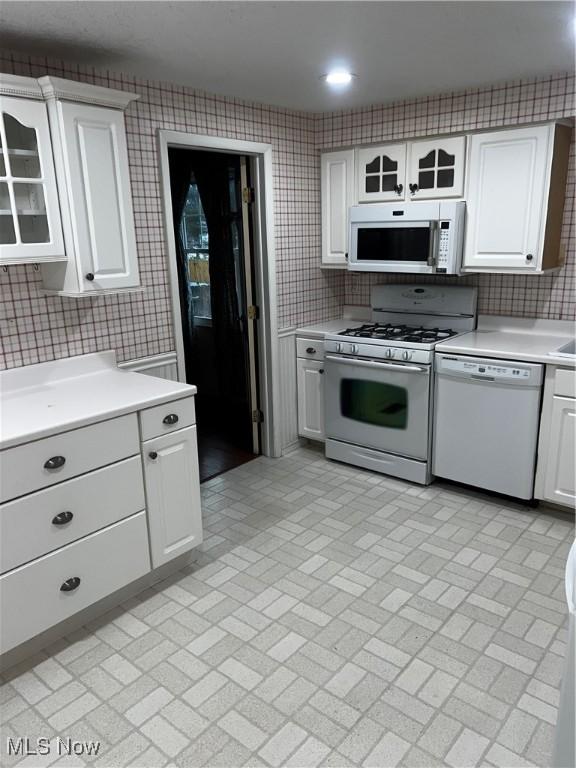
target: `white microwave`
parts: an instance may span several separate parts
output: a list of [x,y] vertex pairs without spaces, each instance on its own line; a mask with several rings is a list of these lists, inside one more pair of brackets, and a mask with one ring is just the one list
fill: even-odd
[[460,274],[462,262],[465,215],[465,202],[434,201],[428,202],[410,202],[403,204],[367,204],[350,207],[350,233],[348,269],[355,271],[442,274]]

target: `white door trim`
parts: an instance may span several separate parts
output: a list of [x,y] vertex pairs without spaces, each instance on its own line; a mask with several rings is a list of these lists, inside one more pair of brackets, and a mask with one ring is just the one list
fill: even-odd
[[254,158],[255,217],[254,240],[257,291],[260,302],[260,323],[258,335],[261,407],[264,415],[262,434],[262,451],[265,456],[281,457],[280,425],[279,370],[277,335],[277,317],[272,158],[272,146],[269,144],[167,130],[158,130],[158,137],[162,197],[164,213],[165,236],[168,252],[168,266],[172,305],[172,317],[178,368],[178,380],[185,381],[184,347],[181,320],[176,249],[173,227],[168,152],[169,147],[187,148],[247,155]]

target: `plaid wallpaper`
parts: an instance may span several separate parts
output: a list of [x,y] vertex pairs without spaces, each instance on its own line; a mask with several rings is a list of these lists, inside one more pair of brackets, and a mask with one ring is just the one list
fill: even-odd
[[[161,128],[269,143],[273,146],[278,308],[279,329],[338,317],[345,303],[368,304],[370,285],[383,279],[372,275],[355,275],[320,269],[319,149],[573,115],[574,78],[557,77],[384,106],[327,114],[303,113],[221,97],[172,84],[148,81],[125,75],[16,54],[0,56],[0,71],[36,77],[49,74],[135,92],[142,98],[131,104],[126,114],[129,159],[133,193],[138,254],[144,294],[79,300],[41,296],[40,276],[33,266],[12,266],[0,272],[0,368],[24,365],[79,354],[114,348],[119,360],[130,360],[174,350],[155,132]],[[479,276],[464,279],[479,286],[481,311],[553,318],[574,318],[574,171],[572,162],[563,232],[569,255],[565,268],[552,276],[536,277]]]

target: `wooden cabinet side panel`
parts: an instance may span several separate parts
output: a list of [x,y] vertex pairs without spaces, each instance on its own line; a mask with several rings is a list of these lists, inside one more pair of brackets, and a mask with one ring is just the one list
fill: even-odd
[[544,237],[544,243],[542,261],[542,269],[553,268],[562,264],[563,255],[560,241],[566,194],[566,189],[572,128],[564,125],[556,125],[554,134],[553,151]]

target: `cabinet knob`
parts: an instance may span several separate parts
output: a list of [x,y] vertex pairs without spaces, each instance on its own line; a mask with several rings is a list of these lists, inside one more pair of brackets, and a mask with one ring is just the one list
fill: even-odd
[[533,254],[527,254],[526,256],[526,260],[528,261],[532,261],[533,259]]
[[324,374],[324,369],[319,369],[319,374]]
[[60,591],[66,592],[70,592],[76,590],[79,586],[81,582],[80,577],[71,577],[64,582],[60,587]]
[[403,185],[401,184],[396,184],[393,189],[396,194],[401,195],[403,190]]
[[65,511],[56,515],[52,520],[52,524],[58,526],[64,525],[70,522],[73,518],[73,513],[70,511]]
[[348,252],[346,252],[345,255],[345,259],[348,260],[349,256]]
[[173,414],[169,414],[163,419],[163,423],[167,425],[172,425],[177,423],[179,419],[178,415],[171,413]]
[[410,184],[409,185],[409,189],[412,194],[413,194],[418,191],[418,184],[412,183]]
[[158,457],[158,453],[155,451],[151,451],[148,455],[150,460],[156,460]]
[[92,281],[96,278],[95,277],[93,273],[87,273],[85,276],[86,280],[91,281]]
[[61,456],[54,456],[47,460],[44,464],[44,468],[48,470],[54,470],[59,468],[63,466],[66,461],[65,457]]
[[316,354],[316,349],[312,347],[308,347],[306,350],[306,353],[309,354]]

